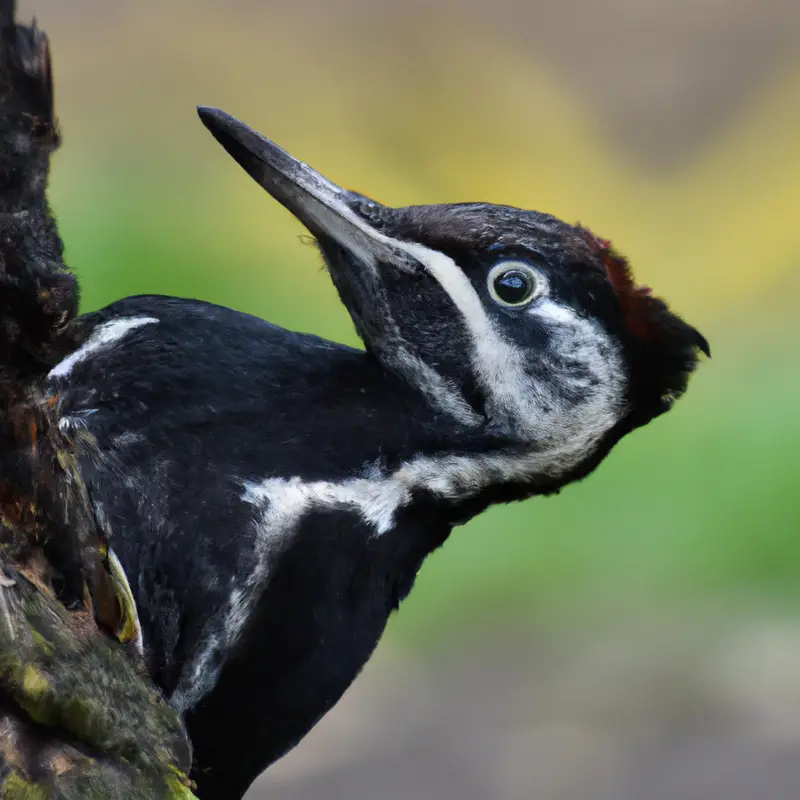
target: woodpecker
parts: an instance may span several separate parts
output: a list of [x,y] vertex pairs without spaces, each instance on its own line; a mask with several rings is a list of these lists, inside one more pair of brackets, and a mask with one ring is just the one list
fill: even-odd
[[708,342],[647,289],[635,283],[629,264],[605,239],[543,213],[483,202],[391,208],[337,185],[221,109],[199,108],[200,119],[223,147],[267,192],[300,220],[315,239],[329,274],[363,344],[363,350],[281,328],[253,316],[198,300],[148,295],[127,298],[70,322],[74,346],[48,373],[43,387],[55,400],[60,430],[75,443],[94,514],[127,576],[136,602],[149,671],[187,724],[194,751],[193,779],[202,800],[239,797],[265,768],[296,745],[351,684],[377,645],[390,615],[408,594],[423,562],[459,526],[492,505],[553,493],[592,472],[622,437],[667,411],[682,394]]

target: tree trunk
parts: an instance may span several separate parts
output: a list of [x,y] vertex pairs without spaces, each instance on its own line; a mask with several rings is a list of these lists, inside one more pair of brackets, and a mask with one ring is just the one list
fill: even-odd
[[54,116],[48,42],[37,28],[15,25],[13,0],[0,0],[0,798],[189,798],[190,745],[179,715],[166,703],[144,670],[135,604],[122,571],[97,524],[77,464],[72,434],[61,433],[56,420],[57,395],[47,388],[46,375],[74,346],[67,333],[78,306],[77,282],[62,261],[63,247],[45,197],[50,156],[60,142]]

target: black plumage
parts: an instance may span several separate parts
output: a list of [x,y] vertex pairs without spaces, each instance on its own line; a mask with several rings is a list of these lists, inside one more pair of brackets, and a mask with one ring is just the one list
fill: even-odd
[[389,616],[410,590],[422,562],[452,531],[489,505],[556,491],[591,472],[625,434],[665,412],[684,391],[706,340],[633,280],[627,264],[604,240],[545,214],[479,203],[392,209],[334,185],[229,115],[201,108],[202,121],[245,169],[309,228],[365,346],[363,351],[282,329],[245,314],[194,300],[148,296],[129,298],[70,322],[63,333],[71,345],[42,382],[53,396],[59,428],[75,447],[95,518],[123,565],[136,598],[150,673],[185,718],[194,748],[193,776],[203,799],[240,797],[263,769],[297,743],[351,683],[376,646]]

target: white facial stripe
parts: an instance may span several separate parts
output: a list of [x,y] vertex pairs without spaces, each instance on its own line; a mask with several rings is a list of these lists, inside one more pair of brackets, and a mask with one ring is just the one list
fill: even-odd
[[[402,269],[409,268],[402,260],[397,258],[397,253],[407,253],[419,261],[409,245],[387,236],[372,228],[341,200],[341,191],[333,184],[320,176],[313,182],[321,188],[306,186],[307,195],[301,201],[318,226],[343,246],[347,248],[368,268],[376,270],[375,242],[386,245],[386,251],[382,255],[396,267]],[[427,364],[411,353],[405,351],[396,354],[396,365],[403,371],[414,376],[416,382],[431,402],[464,425],[474,426],[482,422],[482,417],[475,413],[457,390]]]
[[412,243],[403,243],[404,247],[416,260],[420,261],[448,295],[461,314],[470,332],[474,348],[473,363],[483,387],[492,399],[498,410],[503,412],[509,418],[521,423],[530,418],[525,401],[529,394],[523,382],[525,378],[521,355],[494,327],[476,290],[465,274],[452,259],[440,252]]
[[435,370],[415,355],[405,350],[396,354],[395,361],[403,373],[413,376],[415,383],[431,403],[467,427],[472,427],[480,424],[483,418],[472,410],[460,393]]
[[[477,349],[475,367],[500,407],[509,411],[513,410],[525,393],[519,391],[519,386],[508,377],[518,375],[521,369],[519,356],[494,329],[475,290],[461,269],[448,256],[418,244],[396,240],[372,228],[342,201],[338,189],[326,180],[324,188],[331,195],[325,199],[315,192],[311,196],[320,203],[315,209],[315,218],[328,234],[362,258],[364,248],[337,218],[344,220],[372,241],[386,245],[388,254],[404,252],[427,269],[447,293],[461,313],[470,330]],[[415,373],[424,375],[426,385],[433,389],[432,395],[439,400],[439,405],[467,424],[478,424],[482,419],[472,412],[461,396],[445,386],[442,377],[432,381],[432,370],[415,358]],[[375,269],[375,257],[371,254],[363,263]],[[402,268],[407,266],[400,260],[393,258],[392,263]],[[525,415],[513,414],[522,420]],[[333,216],[326,207],[333,209]],[[419,366],[425,367],[421,374]]]
[[[408,251],[422,262],[446,292],[460,312],[470,332],[475,351],[473,365],[495,411],[504,416],[519,432],[542,445],[564,441],[566,446],[581,450],[615,424],[620,415],[624,384],[622,364],[618,349],[597,323],[580,317],[571,309],[547,298],[538,301],[526,312],[545,320],[558,342],[552,347],[557,353],[568,354],[596,379],[597,391],[589,393],[589,399],[573,409],[565,408],[558,391],[547,391],[547,385],[537,385],[526,373],[523,353],[505,339],[492,322],[475,288],[457,264],[445,254],[414,244],[406,244]],[[553,368],[551,378],[571,384],[573,389],[587,389],[586,379],[563,374]]]
[[[326,180],[325,187],[332,195],[318,200],[334,209],[336,214],[374,242],[384,243],[389,254],[404,252],[421,264],[441,286],[459,311],[470,333],[474,347],[473,366],[491,404],[490,413],[500,415],[523,435],[542,444],[550,440],[554,445],[583,424],[586,434],[573,444],[576,449],[585,446],[586,441],[596,439],[619,419],[624,385],[621,357],[618,349],[596,323],[579,317],[575,312],[548,299],[539,300],[529,311],[544,319],[560,339],[559,352],[571,351],[574,359],[589,369],[597,380],[598,391],[590,393],[590,399],[578,409],[563,409],[558,393],[552,392],[545,396],[546,387],[538,386],[526,375],[523,354],[503,337],[493,324],[475,288],[460,267],[447,255],[416,243],[396,240],[372,228],[341,200],[339,190]],[[325,229],[347,247],[351,235],[334,223]],[[437,395],[449,397],[451,409],[465,402],[462,397],[454,404],[454,392],[437,387]],[[572,383],[578,389],[579,379],[554,375]],[[404,268],[405,264],[394,257],[393,262]],[[479,422],[472,414],[472,423]]]
[[550,299],[545,300],[531,307],[528,313],[535,314],[547,323],[551,333],[550,363],[547,370],[562,387],[585,397],[579,403],[566,403],[562,394],[553,393],[544,399],[554,410],[548,415],[541,415],[540,441],[562,442],[564,446],[581,447],[585,450],[616,424],[625,412],[624,404],[626,377],[620,347],[596,321],[578,316],[573,310]]
[[158,319],[151,317],[126,317],[107,322],[97,327],[83,345],[53,368],[47,376],[51,379],[68,377],[75,365],[90,358],[95,354],[111,346],[119,341],[132,331],[144,325],[158,323]]
[[[325,191],[330,192],[329,197],[321,197],[319,192],[314,192],[310,195],[324,208],[325,213],[320,215],[320,208],[315,206],[315,218],[328,234],[345,246],[350,247],[352,243],[352,233],[338,223],[336,216],[344,220],[374,242],[384,244],[390,252],[405,252],[425,267],[444,289],[461,312],[469,326],[475,340],[484,340],[496,336],[478,295],[462,270],[448,256],[418,244],[397,240],[376,230],[361,218],[341,200],[339,189],[323,178]],[[365,262],[369,266],[375,265],[372,254]],[[326,208],[333,209],[335,216],[331,217]],[[362,247],[355,247],[355,252],[360,255]],[[400,266],[405,266],[401,261]]]

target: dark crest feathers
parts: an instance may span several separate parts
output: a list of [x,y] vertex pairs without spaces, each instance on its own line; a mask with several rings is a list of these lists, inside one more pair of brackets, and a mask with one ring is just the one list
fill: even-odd
[[636,283],[629,262],[611,246],[611,242],[597,236],[585,227],[579,226],[579,230],[597,259],[605,268],[609,281],[617,293],[622,313],[625,332],[625,345],[632,363],[633,384],[630,391],[632,404],[631,418],[627,423],[632,427],[644,424],[665,411],[685,392],[689,377],[696,368],[700,352],[710,357],[710,347],[707,341],[698,331],[672,312],[664,301],[654,295],[649,287]]

